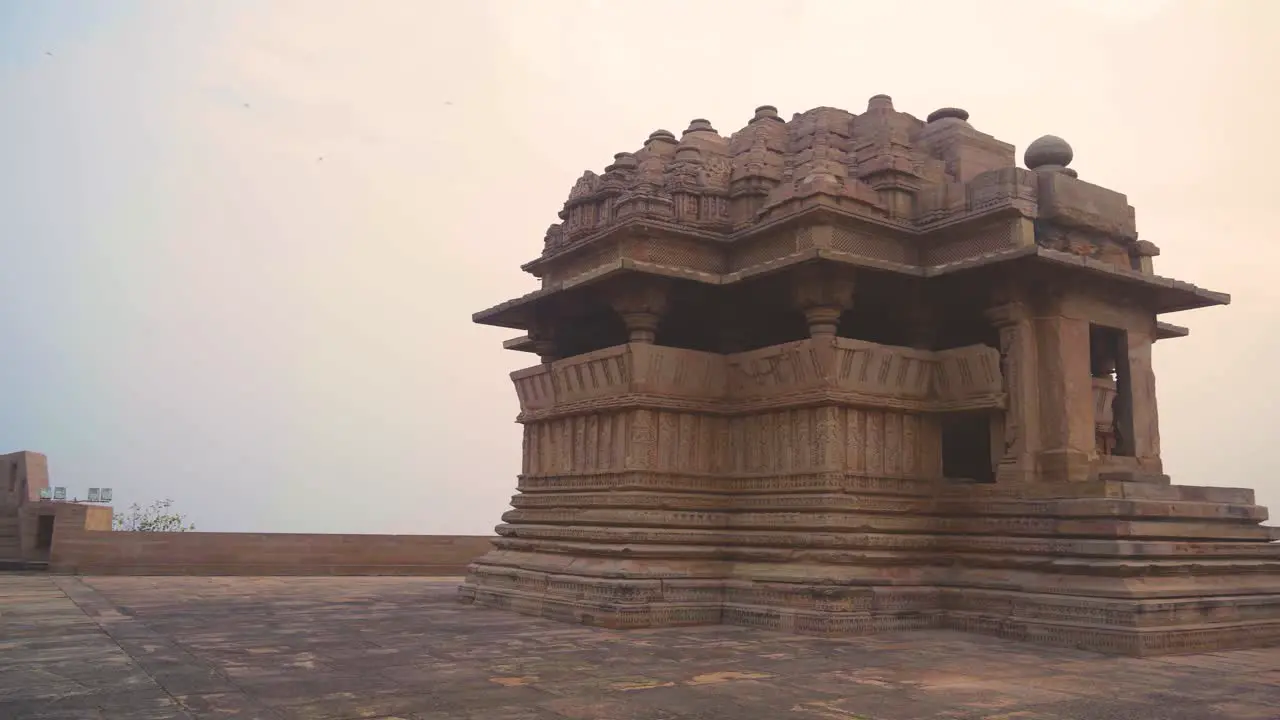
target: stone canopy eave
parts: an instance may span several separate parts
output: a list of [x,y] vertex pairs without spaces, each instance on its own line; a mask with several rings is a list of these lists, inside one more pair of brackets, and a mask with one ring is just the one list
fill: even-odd
[[534,308],[553,296],[598,284],[609,278],[624,274],[637,273],[714,285],[727,285],[783,271],[800,264],[815,261],[835,262],[862,270],[885,272],[925,279],[991,267],[1012,262],[1031,262],[1063,272],[1078,273],[1081,279],[1117,284],[1148,296],[1157,314],[1167,313],[1230,304],[1230,295],[1201,288],[1186,282],[1126,269],[1094,259],[1033,245],[984,254],[953,263],[925,267],[883,261],[823,248],[811,248],[731,273],[710,273],[628,259],[616,260],[571,278],[473,314],[475,323],[527,331]]
[[1143,294],[1150,298],[1156,314],[1162,314],[1230,304],[1230,295],[1202,288],[1187,282],[1118,267],[1110,263],[1069,253],[1032,245],[977,256],[953,263],[924,268],[923,277],[933,277],[958,273],[1015,261],[1032,262],[1039,266],[1077,274],[1080,279],[1112,283]]
[[1143,290],[1151,294],[1156,314],[1162,314],[1209,307],[1230,305],[1231,299],[1229,294],[1206,289],[1184,281],[1122,268],[1093,258],[1089,258],[1036,246],[1036,257],[1040,262],[1065,268],[1078,268],[1091,277]]
[[519,297],[473,314],[472,321],[479,324],[522,330],[527,330],[534,308],[555,296],[598,285],[605,280],[627,274],[644,274],[680,280],[685,280],[710,284],[721,284],[719,274],[701,272],[627,259],[621,259],[603,265],[569,279],[531,292]]

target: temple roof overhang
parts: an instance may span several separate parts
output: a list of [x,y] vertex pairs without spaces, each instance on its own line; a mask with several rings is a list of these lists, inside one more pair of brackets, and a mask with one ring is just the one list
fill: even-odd
[[547,286],[474,314],[473,321],[482,324],[521,330],[528,330],[533,310],[551,297],[598,285],[607,279],[626,274],[637,273],[711,285],[727,285],[787,270],[795,266],[816,261],[834,262],[868,271],[890,273],[925,279],[963,273],[1004,264],[1026,264],[1077,275],[1081,281],[1094,281],[1118,285],[1146,296],[1159,314],[1230,304],[1230,295],[1201,288],[1187,282],[1127,269],[1095,259],[1033,245],[979,255],[957,262],[924,267],[883,261],[823,248],[812,248],[731,273],[710,273],[624,258],[614,260],[571,278]]
[[1186,327],[1164,322],[1157,322],[1157,329],[1156,340],[1172,339],[1189,336],[1190,330]]

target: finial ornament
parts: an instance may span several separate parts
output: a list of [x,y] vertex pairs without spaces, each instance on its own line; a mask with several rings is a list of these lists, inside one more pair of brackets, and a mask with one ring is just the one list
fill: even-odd
[[767,105],[763,105],[756,108],[752,122],[760,120],[769,119],[780,120],[776,106]]
[[966,110],[952,107],[944,107],[936,110],[928,115],[926,122],[931,124],[946,119],[952,118],[957,119],[963,122],[968,120],[969,114]]
[[1066,169],[1073,158],[1073,151],[1070,145],[1062,138],[1052,135],[1045,135],[1032,142],[1026,149],[1024,153],[1024,162],[1027,168],[1034,171],[1056,171],[1075,177],[1075,171]]

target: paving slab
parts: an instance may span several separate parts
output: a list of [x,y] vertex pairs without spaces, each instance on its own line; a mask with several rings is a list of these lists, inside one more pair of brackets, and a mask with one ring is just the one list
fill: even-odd
[[948,631],[922,631],[843,639],[812,638],[724,626],[626,631],[586,628],[456,603],[456,579],[420,578],[69,577],[38,574],[0,574],[0,719],[9,720],[146,720],[233,718],[243,720],[778,720],[1280,720],[1280,648],[1149,659],[1117,658],[1064,649],[1044,648]]

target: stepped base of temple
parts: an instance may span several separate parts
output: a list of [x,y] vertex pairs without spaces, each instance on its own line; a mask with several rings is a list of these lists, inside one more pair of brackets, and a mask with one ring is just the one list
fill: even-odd
[[[746,544],[753,534],[726,530],[724,545],[710,545],[702,532],[699,544],[661,544],[560,543],[520,539],[520,529],[509,526],[497,549],[474,563],[459,595],[464,602],[612,629],[723,623],[803,634],[842,636],[926,628],[950,628],[1030,642],[1137,656],[1213,651],[1280,644],[1280,543],[1280,531],[1260,524],[1267,516],[1247,489],[1178,486],[1160,482],[1100,479],[1086,483],[939,487],[927,509],[928,534],[884,531],[901,525],[902,519],[863,513],[851,524],[860,530],[797,530],[794,510],[786,532],[757,531],[759,545]],[[633,531],[617,527],[620,539]]]
[[956,589],[943,592],[942,627],[1038,644],[1064,646],[1117,655],[1150,656],[1250,648],[1280,644],[1280,595],[1210,596],[1155,600],[1109,600],[1083,596],[981,591]]

